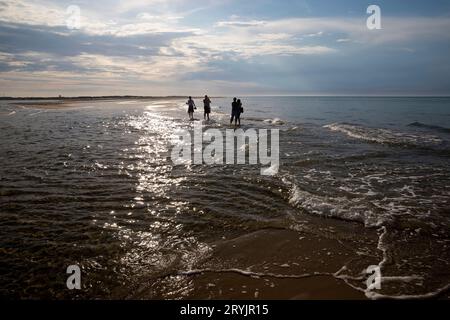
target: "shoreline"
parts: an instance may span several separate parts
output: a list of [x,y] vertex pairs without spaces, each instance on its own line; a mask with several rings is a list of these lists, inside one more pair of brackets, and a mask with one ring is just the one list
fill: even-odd
[[23,99],[1,100],[7,102],[9,105],[17,107],[26,107],[42,109],[54,109],[72,107],[77,107],[76,103],[77,104],[87,103],[92,102],[103,102],[126,101],[132,99],[141,102],[150,101],[173,100],[177,100],[184,99],[184,97],[96,97],[92,98],[53,98],[45,99],[47,98],[39,99]]
[[[142,100],[146,100],[179,99],[184,99],[189,96],[77,96],[75,97],[0,97],[0,101],[43,101],[41,100],[49,101],[61,101],[59,102],[68,101],[72,101],[76,102],[81,101],[99,101],[106,100],[104,101],[113,100],[126,100],[131,99]],[[199,99],[204,97],[203,96],[191,96],[195,99]],[[225,98],[222,96],[211,96],[211,98]]]
[[[363,247],[354,236],[355,230],[360,228],[360,224],[305,215],[305,225],[300,231],[287,227],[274,227],[262,228],[228,238],[210,242],[211,250],[208,255],[195,261],[188,270],[184,270],[146,279],[145,274],[136,286],[130,290],[118,289],[113,295],[126,299],[182,299],[257,300],[262,299],[315,300],[320,299],[343,300],[347,299],[358,300],[369,300],[365,293],[366,275],[360,273],[370,264],[378,264],[382,259],[382,252],[377,249],[379,235],[377,229],[367,228],[358,231],[366,241]],[[369,255],[358,253],[354,246],[360,246],[361,252],[373,252]]]

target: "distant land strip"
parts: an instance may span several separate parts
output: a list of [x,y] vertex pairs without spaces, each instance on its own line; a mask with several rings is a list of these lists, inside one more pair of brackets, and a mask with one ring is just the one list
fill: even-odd
[[[183,99],[188,97],[186,96],[139,96],[126,95],[122,96],[84,96],[66,97],[62,96],[52,97],[0,97],[0,100],[59,100],[66,101],[66,100],[73,101],[85,100],[118,99],[140,99],[144,100],[151,99]],[[201,96],[197,97],[193,96],[194,99],[204,98]],[[220,97],[212,97],[215,98],[222,98]]]

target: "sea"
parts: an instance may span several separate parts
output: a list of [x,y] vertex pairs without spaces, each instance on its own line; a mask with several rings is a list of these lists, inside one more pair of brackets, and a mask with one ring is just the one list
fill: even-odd
[[[195,121],[189,121],[185,98],[133,99],[101,99],[68,102],[55,106],[45,101],[0,101],[0,296],[4,298],[107,299],[263,298],[266,284],[271,296],[283,298],[283,285],[272,279],[327,275],[370,298],[400,298],[449,297],[450,275],[450,97],[314,97],[262,96],[241,98],[244,110],[241,119],[241,129],[279,129],[279,167],[275,175],[262,175],[259,164],[174,164],[171,160],[174,133],[181,129],[191,132],[195,123],[224,132],[229,128],[232,97],[212,97],[211,121],[203,121],[202,98],[196,98]],[[72,264],[81,268],[82,290],[70,290],[66,287],[67,269]],[[270,250],[271,242],[252,241],[251,236],[262,231],[278,234],[277,247],[270,255],[262,256],[265,250]],[[367,289],[365,273],[369,265],[380,271],[381,287],[373,290]],[[214,278],[200,290],[193,278],[204,272],[214,272]],[[282,242],[286,232],[313,248],[305,249]],[[246,281],[260,280],[258,294],[244,290]],[[245,255],[234,249],[238,239],[246,239]],[[222,275],[231,272],[241,280],[220,281]],[[336,244],[328,249],[320,238]],[[314,253],[325,249],[319,259]]]

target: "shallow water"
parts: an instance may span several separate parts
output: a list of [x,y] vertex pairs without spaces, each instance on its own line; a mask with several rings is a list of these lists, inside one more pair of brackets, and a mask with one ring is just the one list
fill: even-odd
[[[276,176],[261,176],[259,166],[241,165],[175,165],[170,161],[171,139],[179,128],[192,129],[192,122],[188,122],[184,101],[173,100],[145,101],[90,101],[56,109],[30,107],[26,102],[16,105],[0,102],[0,199],[1,297],[34,297],[181,298],[191,296],[193,283],[168,276],[199,269],[205,265],[217,271],[233,269],[243,270],[242,261],[225,261],[231,254],[219,256],[214,248],[245,243],[250,235],[262,230],[287,230],[291,232],[313,232],[323,236],[330,234],[351,249],[348,254],[359,257],[345,262],[349,286],[365,290],[360,278],[363,268],[375,264],[381,267],[385,281],[378,295],[397,297],[440,294],[450,282],[449,264],[450,188],[450,98],[251,97],[243,98],[245,112],[241,118],[244,129],[280,128],[280,169]],[[258,270],[261,257],[256,253],[248,262],[259,277],[272,274],[297,274],[323,271],[319,264],[310,263],[305,270],[297,270],[285,261],[299,253],[287,245],[282,257],[278,257]],[[230,98],[213,99],[213,120],[205,127],[225,130],[228,126]],[[82,267],[84,290],[74,293],[65,289],[66,266],[77,263]],[[316,261],[339,268],[344,265],[334,256],[339,249]],[[271,244],[255,241],[255,252]],[[181,285],[183,290],[173,289]]]

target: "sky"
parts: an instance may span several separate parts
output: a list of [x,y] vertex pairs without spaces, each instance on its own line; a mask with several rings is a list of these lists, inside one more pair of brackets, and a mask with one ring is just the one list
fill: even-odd
[[[265,0],[242,1],[228,0],[64,0],[57,1],[33,0],[0,0],[0,96],[161,95],[442,95],[450,95],[450,0],[387,0],[383,1]],[[367,11],[368,5],[378,5],[381,11],[381,29],[368,29],[366,22],[370,15]],[[79,8],[79,20],[73,9]]]

